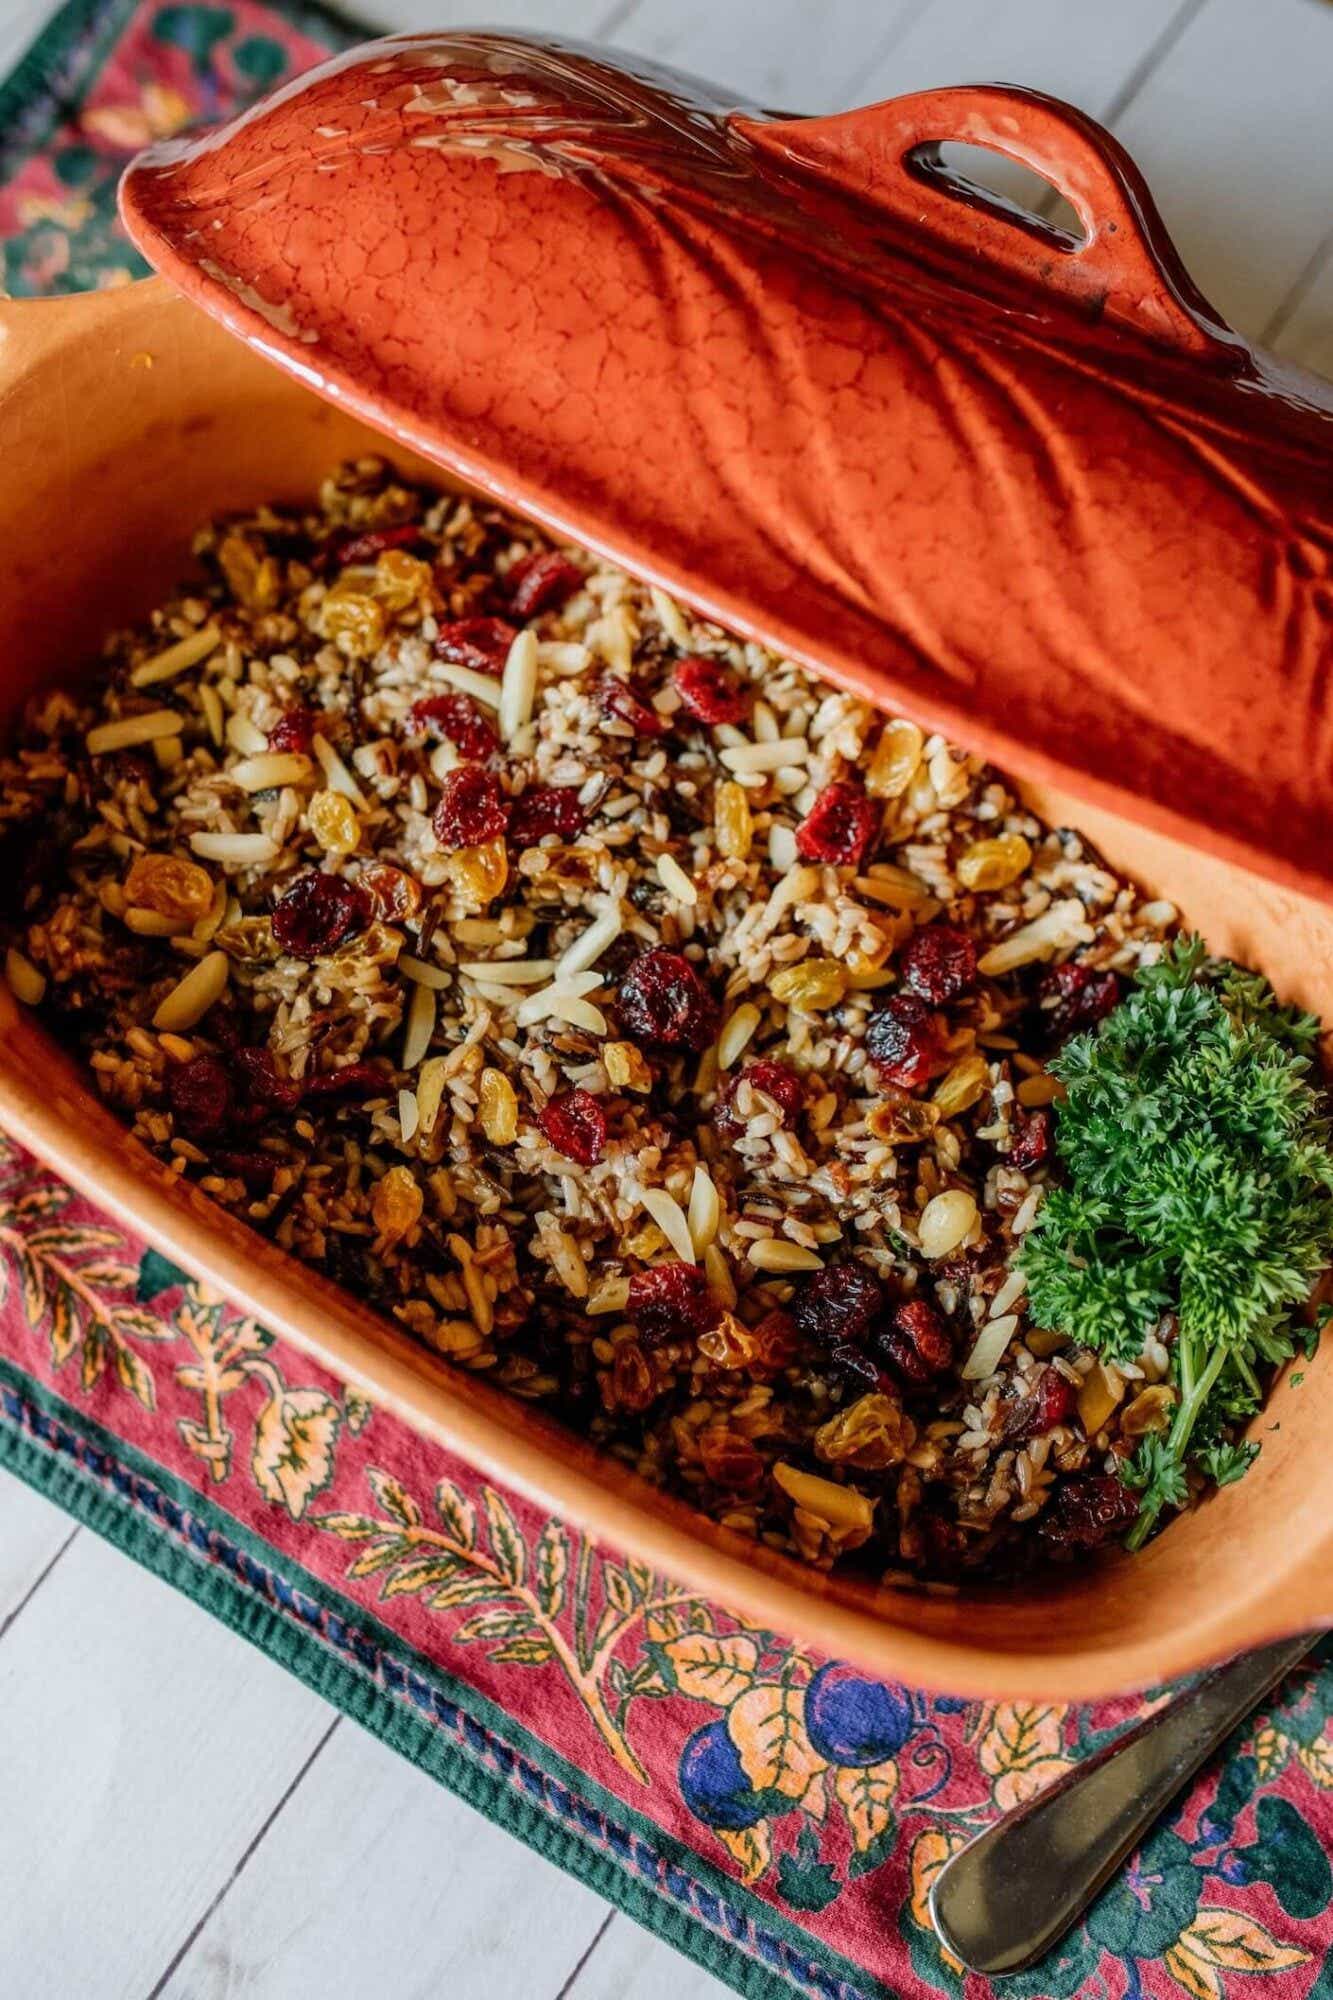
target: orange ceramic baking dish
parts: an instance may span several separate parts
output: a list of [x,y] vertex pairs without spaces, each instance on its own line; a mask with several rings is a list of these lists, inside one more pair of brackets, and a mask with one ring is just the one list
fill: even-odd
[[[1110,138],[1067,107],[1004,88],[938,92],[819,122],[771,119],[674,79],[624,72],[593,52],[498,37],[396,37],[325,66],[219,136],[156,149],[130,170],[123,203],[131,231],[165,275],[113,293],[0,308],[1,722],[95,651],[104,631],[146,610],[185,565],[192,526],[218,511],[306,493],[338,457],[383,445],[428,477],[476,487],[591,545],[824,674],[995,756],[1048,819],[1079,826],[1116,864],[1177,903],[1216,949],[1263,967],[1280,991],[1333,1019],[1333,710],[1333,390],[1288,376],[1220,325],[1179,268],[1138,176]],[[446,1366],[169,1176],[118,1125],[43,1029],[0,994],[0,1119],[16,1138],[235,1302],[416,1424],[604,1538],[758,1621],[889,1677],[981,1696],[1085,1698],[1152,1682],[1285,1631],[1333,1623],[1333,1354],[1320,1354],[1298,1392],[1280,1383],[1255,1427],[1266,1445],[1250,1475],[1172,1526],[1144,1552],[1017,1587],[932,1598],[826,1579],[667,1500],[536,1413]],[[1074,203],[1082,242],[1006,211],[943,167],[936,142],[962,138],[1033,164]]]

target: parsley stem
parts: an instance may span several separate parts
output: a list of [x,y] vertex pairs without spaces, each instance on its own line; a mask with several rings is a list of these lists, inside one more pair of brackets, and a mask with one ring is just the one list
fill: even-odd
[[[1181,1398],[1167,1441],[1167,1448],[1175,1462],[1183,1465],[1192,1431],[1228,1357],[1228,1350],[1218,1342],[1214,1344],[1200,1373],[1195,1340],[1182,1329],[1177,1345]],[[1145,1492],[1143,1504],[1126,1538],[1125,1547],[1132,1552],[1141,1548],[1155,1524],[1163,1505],[1162,1495]]]

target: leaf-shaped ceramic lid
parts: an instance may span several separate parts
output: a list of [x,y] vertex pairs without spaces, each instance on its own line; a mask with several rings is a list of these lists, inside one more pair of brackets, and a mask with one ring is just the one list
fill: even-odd
[[[1333,387],[1283,370],[1224,327],[1185,277],[1137,172],[1112,138],[1078,112],[1023,90],[984,86],[913,96],[829,119],[770,118],[673,75],[619,67],[596,51],[505,36],[442,34],[389,38],[326,64],[213,135],[154,146],[128,170],[121,202],[134,241],[180,288],[282,366],[498,498],[666,584],[709,614],[998,758],[1287,882],[1333,898]],[[943,167],[943,140],[978,143],[1034,167],[1066,194],[1082,222],[1082,243],[1005,207]]]

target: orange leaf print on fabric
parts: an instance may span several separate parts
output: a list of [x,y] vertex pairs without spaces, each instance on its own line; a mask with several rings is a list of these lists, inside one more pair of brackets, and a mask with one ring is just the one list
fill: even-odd
[[896,1762],[890,1760],[870,1767],[838,1769],[833,1776],[833,1792],[846,1812],[855,1850],[866,1852],[891,1824],[893,1803],[899,1787],[899,1774]]
[[683,1694],[725,1707],[752,1686],[759,1659],[759,1650],[755,1641],[742,1634],[720,1635],[704,1632],[693,1632],[668,1640],[662,1648],[672,1663],[678,1689]]
[[1201,1909],[1177,1942],[1197,1964],[1249,1974],[1267,1974],[1304,1964],[1310,1961],[1311,1953],[1276,1939],[1258,1920],[1233,1909]]
[[827,1767],[827,1761],[816,1752],[810,1743],[805,1724],[805,1693],[800,1689],[761,1685],[740,1696],[728,1712],[727,1727],[748,1781],[757,1790],[772,1788],[795,1800],[802,1798],[813,1776]]
[[716,1836],[740,1869],[742,1880],[747,1884],[754,1883],[768,1867],[772,1857],[772,1839],[770,1825],[762,1819],[753,1827],[737,1831],[716,1828]]
[[1067,1709],[1063,1706],[1029,1703],[999,1703],[992,1710],[978,1746],[978,1761],[982,1770],[993,1778],[1059,1754],[1062,1748],[1063,1730]]

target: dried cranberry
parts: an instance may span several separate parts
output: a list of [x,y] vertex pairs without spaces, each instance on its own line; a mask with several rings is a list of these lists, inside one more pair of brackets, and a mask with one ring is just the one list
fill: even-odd
[[442,660],[496,677],[502,673],[511,646],[517,635],[517,629],[505,620],[485,616],[445,622],[439,626],[434,644],[435,654]]
[[369,899],[357,885],[337,876],[315,870],[300,878],[275,906],[272,913],[272,931],[282,949],[300,958],[313,960],[332,951],[365,928],[372,914]]
[[708,1289],[704,1273],[696,1266],[672,1259],[631,1275],[629,1282],[626,1313],[638,1328],[640,1339],[649,1348],[670,1341],[691,1339],[710,1329],[719,1319],[719,1309]]
[[320,730],[325,718],[321,712],[305,706],[297,706],[284,711],[268,736],[268,746],[271,751],[303,754],[309,751],[314,734]]
[[867,1352],[850,1344],[838,1343],[829,1348],[827,1355],[828,1364],[849,1394],[856,1396],[869,1392],[880,1392],[887,1388],[896,1394],[897,1386],[875,1358]]
[[864,1346],[885,1307],[885,1291],[879,1279],[867,1266],[855,1261],[831,1265],[812,1275],[800,1289],[791,1308],[798,1329],[806,1339],[827,1348]]
[[882,807],[851,782],[840,781],[826,787],[818,796],[809,812],[797,827],[795,836],[798,853],[806,860],[853,867],[862,865],[878,834],[882,817]]
[[631,1035],[666,1046],[682,1046],[700,1053],[711,1041],[716,1019],[715,1003],[692,965],[680,954],[658,946],[639,955],[624,972],[619,985],[618,1002],[622,1024]]
[[544,1106],[539,1118],[540,1129],[550,1144],[567,1157],[583,1166],[592,1166],[602,1158],[607,1138],[607,1118],[601,1102],[589,1092],[577,1088],[552,1099]]
[[894,1312],[891,1323],[879,1333],[876,1344],[883,1357],[908,1387],[924,1387],[952,1367],[953,1347],[947,1329],[934,1307],[924,1300],[913,1299],[899,1306]]
[[353,530],[345,531],[331,538],[328,548],[334,563],[339,566],[372,564],[380,554],[389,550],[408,548],[421,543],[425,538],[420,524],[410,523],[387,528],[361,531]]
[[735,1097],[742,1081],[772,1100],[779,1110],[783,1127],[789,1127],[798,1116],[804,1100],[804,1091],[800,1080],[792,1070],[779,1061],[760,1059],[729,1077],[720,1094],[714,1116],[719,1131],[729,1137],[744,1131],[744,1122],[735,1109]]
[[1046,1030],[1052,1042],[1061,1042],[1073,1035],[1095,1028],[1120,1001],[1122,984],[1117,973],[1109,969],[1097,970],[1079,962],[1069,961],[1048,970],[1038,985],[1037,998]]
[[1114,1538],[1137,1517],[1141,1500],[1113,1474],[1091,1474],[1064,1479],[1058,1484],[1041,1518],[1040,1531],[1043,1538],[1057,1550],[1095,1550]]
[[388,1093],[390,1086],[385,1073],[374,1064],[367,1062],[352,1062],[339,1069],[308,1076],[304,1081],[303,1094],[308,1097],[356,1095],[364,1098]]
[[168,1098],[176,1126],[185,1136],[196,1139],[213,1137],[227,1128],[234,1114],[234,1096],[231,1080],[222,1063],[215,1057],[204,1054],[192,1058],[170,1071],[167,1082]]
[[978,962],[975,939],[967,932],[954,926],[936,923],[916,931],[901,952],[899,962],[904,985],[936,1007],[957,998],[975,982]]
[[1033,1390],[1013,1404],[1005,1423],[1002,1442],[1006,1444],[1018,1445],[1045,1434],[1067,1421],[1074,1410],[1076,1399],[1072,1384],[1056,1369],[1049,1367],[1042,1371]]
[[1026,1172],[1030,1172],[1045,1161],[1050,1149],[1050,1114],[1045,1110],[1037,1110],[1027,1114],[1020,1111],[1015,1114],[1012,1145],[1005,1158],[1007,1164]]
[[477,846],[504,835],[508,820],[508,802],[502,797],[496,776],[477,764],[468,762],[447,773],[433,820],[434,831],[441,846],[450,851]]
[[300,1085],[282,1075],[270,1050],[265,1047],[236,1049],[232,1060],[251,1106],[258,1111],[290,1111],[299,1103],[302,1093]]
[[529,789],[511,803],[508,832],[511,843],[519,848],[536,844],[546,835],[554,834],[565,840],[577,838],[587,824],[589,809],[580,802],[580,786],[540,786]]
[[615,674],[608,674],[598,682],[595,692],[601,710],[608,718],[626,724],[637,737],[658,738],[666,733],[668,725],[664,717],[640,700],[628,683]]
[[513,565],[507,573],[506,584],[515,615],[524,621],[562,604],[584,584],[584,574],[576,565],[557,552],[549,551],[526,556]]
[[881,1081],[908,1091],[921,1087],[946,1059],[939,1019],[920,996],[907,992],[895,994],[868,1018],[865,1035],[865,1049]]
[[470,695],[460,692],[419,699],[410,709],[407,720],[409,733],[415,735],[430,734],[450,740],[465,759],[484,762],[497,747],[498,739],[493,725],[480,706]]
[[772,1308],[751,1331],[754,1352],[751,1367],[755,1374],[774,1374],[786,1367],[795,1359],[799,1346],[799,1338],[792,1316],[781,1308]]
[[708,656],[690,656],[680,660],[673,671],[673,683],[684,711],[696,721],[709,726],[739,723],[750,713],[754,694],[723,661]]

